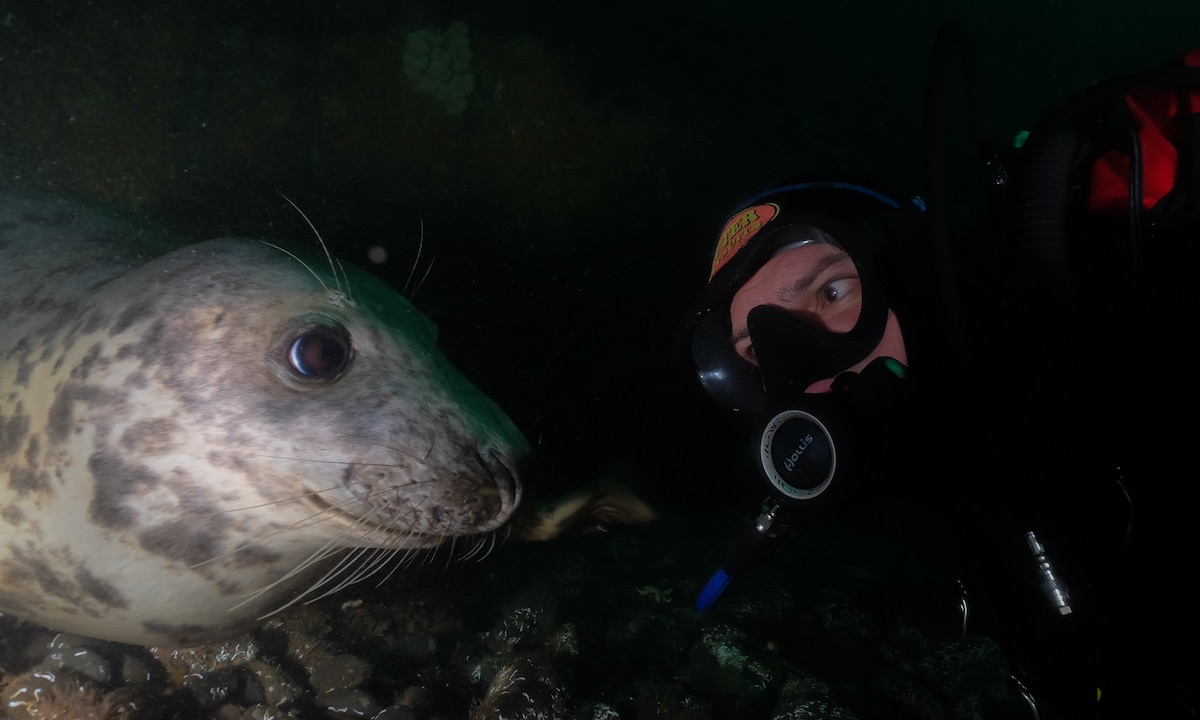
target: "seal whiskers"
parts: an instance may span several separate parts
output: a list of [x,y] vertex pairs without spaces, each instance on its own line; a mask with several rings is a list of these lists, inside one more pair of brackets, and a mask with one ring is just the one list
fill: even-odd
[[[358,557],[348,558],[343,567],[352,570],[338,584],[306,602],[313,602],[338,592],[348,587],[368,579],[382,569],[397,555],[403,552],[414,552],[388,548],[361,548],[352,553],[356,555],[368,555],[365,560]],[[308,592],[312,592],[319,588],[319,584],[315,584]],[[403,557],[398,565],[404,565]]]
[[[352,535],[347,529],[347,537],[331,541],[319,551],[303,561],[280,581],[288,580],[294,575],[303,573],[307,568],[341,552],[347,547],[357,548],[343,554],[342,558],[321,577],[284,604],[259,617],[260,621],[276,614],[299,602],[312,603],[365,580],[376,574],[398,555],[404,553],[402,557],[384,579],[381,584],[393,574],[396,569],[409,563],[414,556],[415,549],[372,545],[370,537],[373,533],[394,532],[398,528],[373,525],[363,535]],[[480,548],[488,544],[486,539],[478,538],[469,554],[459,559],[464,560],[478,552]],[[346,575],[337,584],[318,595],[311,595],[342,574]],[[247,594],[248,601],[270,590],[269,586]],[[486,555],[495,546],[495,533],[487,533],[492,541]],[[449,556],[453,557],[456,538],[451,538]],[[358,518],[363,525],[371,521],[370,515]]]
[[[383,556],[383,562],[400,553],[411,554],[415,550],[402,548],[370,546],[367,539],[371,533],[380,531],[380,526],[371,526],[364,535],[352,536],[346,531],[348,536],[334,539],[305,559],[283,577],[271,584],[247,594],[243,603],[250,601],[273,589],[276,584],[304,575],[307,569],[340,553],[344,555],[318,579],[285,603],[258,618],[262,620],[276,614],[301,601],[308,603],[320,599],[361,580],[358,575],[361,571],[359,560],[365,555],[373,555],[368,564],[379,562],[378,558]],[[335,587],[316,597],[308,597],[345,571],[351,569],[349,580],[343,580]],[[361,521],[365,524],[369,518],[363,517]]]
[[[464,561],[473,559],[482,552],[482,554],[477,560],[485,559],[494,549],[496,545],[496,534],[493,532],[484,537],[476,538],[471,549],[464,553],[460,560]],[[483,550],[484,546],[488,549]]]
[[[332,273],[339,292],[343,291],[337,270],[341,269],[345,277],[344,269],[339,260],[336,261],[315,225],[299,207],[297,204],[280,191],[280,196],[291,205],[306,223],[312,231],[324,253]],[[346,296],[351,299],[349,284],[349,278],[346,276],[347,284],[345,290]]]
[[424,225],[423,218],[420,222],[420,228],[418,249],[408,276],[402,288],[402,293],[407,297],[411,299],[415,297],[416,293],[424,283],[429,274],[432,269],[435,258],[431,260],[425,271],[415,287],[410,291],[412,278],[419,264],[424,244]]
[[338,297],[342,294],[339,286],[336,291],[329,288],[319,274],[307,263],[294,253],[278,245],[268,241],[263,240],[259,240],[259,242],[284,254],[297,262],[309,272],[317,281],[331,298]]

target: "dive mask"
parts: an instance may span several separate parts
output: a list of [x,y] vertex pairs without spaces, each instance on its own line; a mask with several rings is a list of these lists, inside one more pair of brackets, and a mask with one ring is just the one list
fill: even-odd
[[[816,381],[833,377],[865,359],[879,344],[887,322],[888,304],[874,266],[886,240],[888,228],[878,220],[881,214],[894,214],[902,205],[886,196],[852,182],[784,182],[747,201],[726,223],[715,247],[708,289],[700,306],[687,323],[691,364],[706,392],[721,405],[738,412],[761,413],[769,398],[778,399],[799,393]],[[759,364],[755,365],[742,358],[733,346],[729,307],[735,292],[773,257],[790,248],[811,243],[828,243],[848,253],[856,268],[862,285],[862,305],[855,325],[848,332],[834,332],[810,325],[778,308],[763,304],[751,310],[746,322]]]

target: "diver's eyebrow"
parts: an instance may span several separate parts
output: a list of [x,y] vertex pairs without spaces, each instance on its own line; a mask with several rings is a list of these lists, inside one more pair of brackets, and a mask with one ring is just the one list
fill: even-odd
[[812,265],[810,270],[796,279],[793,283],[780,287],[776,294],[776,299],[781,302],[786,302],[797,295],[808,291],[811,287],[829,268],[847,260],[848,256],[840,252],[826,256]]

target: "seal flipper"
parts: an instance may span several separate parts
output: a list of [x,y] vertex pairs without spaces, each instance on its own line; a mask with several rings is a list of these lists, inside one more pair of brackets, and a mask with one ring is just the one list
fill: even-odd
[[585,485],[566,495],[534,507],[531,502],[513,523],[514,536],[521,540],[532,541],[550,540],[565,534],[600,531],[611,525],[637,524],[657,519],[659,513],[629,488],[614,480],[602,479]]

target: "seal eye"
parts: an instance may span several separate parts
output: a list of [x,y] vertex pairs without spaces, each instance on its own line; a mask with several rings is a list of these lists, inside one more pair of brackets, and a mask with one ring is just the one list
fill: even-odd
[[349,363],[351,353],[348,339],[342,334],[330,328],[318,327],[307,330],[293,341],[287,354],[291,369],[304,380],[324,381],[331,380],[342,372]]

